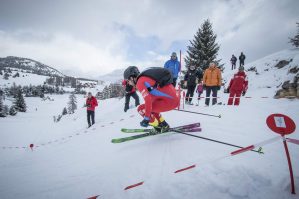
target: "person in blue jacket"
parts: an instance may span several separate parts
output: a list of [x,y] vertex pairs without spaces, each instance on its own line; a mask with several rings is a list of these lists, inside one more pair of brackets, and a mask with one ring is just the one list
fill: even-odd
[[168,69],[171,73],[173,77],[173,83],[172,83],[174,87],[176,87],[176,83],[178,76],[178,74],[181,70],[181,66],[179,61],[178,60],[177,55],[174,51],[171,55],[171,59],[167,61],[164,65],[164,68]]

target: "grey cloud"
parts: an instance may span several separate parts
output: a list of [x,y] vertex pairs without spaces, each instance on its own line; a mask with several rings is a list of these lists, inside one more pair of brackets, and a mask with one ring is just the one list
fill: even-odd
[[[215,32],[218,36],[218,41],[221,45],[219,56],[227,63],[232,53],[237,54],[243,50],[248,56],[246,61],[252,61],[273,52],[290,47],[288,43],[288,37],[295,34],[296,28],[295,22],[299,20],[298,12],[299,0],[258,0],[254,1],[240,0],[206,0],[202,1],[196,0],[183,1],[163,0],[132,0],[128,1],[104,0],[75,1],[71,0],[28,0],[24,1],[18,0],[0,0],[0,29],[19,42],[53,42],[53,37],[58,34],[70,34],[75,41],[82,42],[110,55],[114,57],[117,52],[123,58],[125,62],[129,63],[133,53],[132,49],[150,51],[148,42],[153,38],[160,43],[150,50],[168,57],[169,51],[176,51],[180,49],[184,50],[203,21],[208,18],[212,21]],[[144,55],[140,61],[148,64],[150,62]],[[131,46],[131,42],[139,42],[140,46],[135,43]],[[132,31],[125,31],[128,26]],[[128,35],[134,33],[133,37]]]

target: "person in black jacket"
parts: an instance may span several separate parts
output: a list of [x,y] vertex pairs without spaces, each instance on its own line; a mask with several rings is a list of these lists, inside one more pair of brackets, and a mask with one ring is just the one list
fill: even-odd
[[243,53],[242,51],[240,57],[239,55],[240,66],[244,66],[244,62],[246,58],[246,57]]
[[233,54],[230,60],[232,65],[232,70],[235,69],[236,69],[236,65],[237,59]]
[[196,70],[196,67],[193,65],[191,65],[184,78],[184,84],[186,88],[187,86],[187,92],[185,100],[185,103],[188,104],[193,105],[192,101],[194,93],[196,86],[198,83],[202,78],[202,73],[200,69]]
[[139,101],[139,97],[136,92],[136,88],[128,83],[127,80],[123,80],[122,84],[125,90],[125,103],[124,112],[126,112],[129,108],[130,97],[132,96],[135,100],[135,105],[136,107],[139,106],[140,102]]

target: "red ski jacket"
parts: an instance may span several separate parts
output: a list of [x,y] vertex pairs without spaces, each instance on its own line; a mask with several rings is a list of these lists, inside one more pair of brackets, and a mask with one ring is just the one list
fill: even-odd
[[248,88],[248,82],[247,77],[245,73],[246,72],[240,71],[238,72],[237,72],[231,80],[229,86],[229,90],[233,90],[242,92],[244,91],[246,92]]
[[98,104],[96,99],[93,95],[91,98],[87,98],[86,101],[87,110],[95,111],[95,107],[99,105]]
[[140,92],[141,93],[145,103],[145,113],[144,115],[149,118],[150,118],[152,112],[157,113],[169,111],[175,108],[179,105],[179,98],[176,94],[176,91],[172,84],[170,84],[166,85],[161,88],[161,87],[154,88],[156,81],[149,77],[145,76],[141,76],[138,80],[136,86],[136,87]]

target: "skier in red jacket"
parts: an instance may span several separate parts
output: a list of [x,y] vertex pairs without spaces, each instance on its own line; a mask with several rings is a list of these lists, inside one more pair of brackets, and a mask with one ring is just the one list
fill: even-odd
[[95,123],[95,119],[94,121],[95,115],[95,107],[98,106],[97,100],[96,99],[92,94],[90,91],[88,94],[88,96],[86,100],[87,114],[88,127],[89,127]]
[[234,100],[234,105],[239,105],[240,101],[241,93],[243,96],[245,95],[248,88],[248,82],[247,77],[244,71],[244,67],[242,66],[240,66],[238,71],[231,80],[228,89],[230,94],[229,97],[227,106],[228,105],[232,105]]
[[135,66],[129,66],[124,72],[124,79],[126,79],[130,85],[134,86],[136,85],[137,90],[141,93],[145,103],[139,106],[138,109],[139,114],[144,118],[140,123],[141,126],[146,127],[150,125],[154,127],[158,132],[163,132],[168,130],[169,126],[168,124],[161,115],[160,112],[164,112],[169,111],[175,108],[179,105],[179,98],[176,94],[176,90],[172,84],[172,76],[168,69],[161,68],[155,67],[147,69],[140,74],[139,69]]

